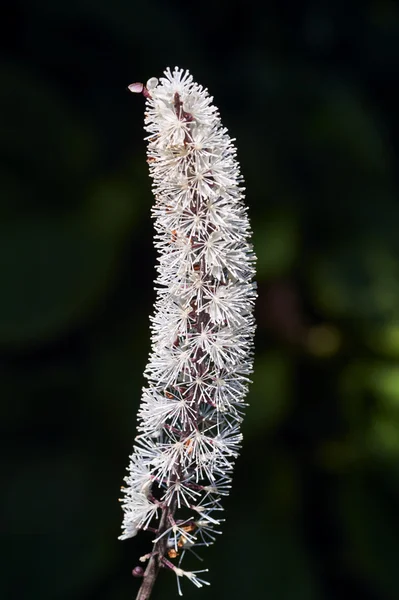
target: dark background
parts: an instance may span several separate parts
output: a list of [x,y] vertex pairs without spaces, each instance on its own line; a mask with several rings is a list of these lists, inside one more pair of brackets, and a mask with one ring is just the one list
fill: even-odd
[[[152,248],[151,197],[143,137],[143,100],[126,92],[126,85],[160,75],[166,66],[187,68],[214,96],[225,124],[237,140],[258,257],[259,298],[255,372],[243,434],[245,438],[231,496],[226,501],[224,532],[214,547],[203,552],[212,587],[201,590],[184,581],[185,599],[266,598],[273,600],[397,599],[399,595],[399,281],[398,126],[399,10],[396,1],[329,0],[204,3],[120,0],[30,0],[9,4],[2,17],[4,54],[0,64],[1,176],[0,262],[0,379],[3,474],[0,523],[4,551],[1,559],[0,596],[5,599],[54,600],[126,600],[134,597],[139,582],[130,576],[139,556],[149,550],[152,535],[143,533],[133,540],[119,542],[121,511],[117,500],[135,433],[135,419],[149,347],[148,316],[152,311],[155,255]],[[174,576],[162,572],[153,600],[177,597]]]

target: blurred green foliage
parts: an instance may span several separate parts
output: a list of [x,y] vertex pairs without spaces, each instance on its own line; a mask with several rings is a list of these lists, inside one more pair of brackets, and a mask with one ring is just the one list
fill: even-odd
[[[224,533],[215,546],[203,553],[213,586],[201,591],[185,586],[185,598],[218,598],[267,597],[275,600],[398,599],[399,592],[397,561],[399,550],[399,273],[398,132],[399,10],[394,0],[269,2],[244,6],[236,1],[205,6],[155,1],[150,3],[28,0],[10,4],[5,12],[5,52],[0,63],[0,156],[1,217],[0,222],[0,381],[4,470],[1,504],[1,528],[4,550],[0,598],[54,600],[122,600],[133,597],[138,583],[129,575],[139,556],[149,551],[151,533],[123,543],[117,541],[122,514],[117,499],[135,432],[135,418],[149,345],[148,314],[152,311],[154,263],[149,212],[152,201],[143,140],[143,103],[125,92],[127,84],[158,75],[167,65],[189,68],[199,82],[210,88],[225,123],[235,137],[246,182],[258,261],[257,352],[247,418],[244,426],[245,442],[226,509]],[[153,599],[176,597],[174,578],[162,573]]]

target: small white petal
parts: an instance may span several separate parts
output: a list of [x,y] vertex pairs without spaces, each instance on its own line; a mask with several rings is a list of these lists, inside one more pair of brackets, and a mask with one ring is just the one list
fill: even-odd
[[158,79],[154,77],[152,77],[147,81],[146,86],[149,91],[153,90],[158,84]]

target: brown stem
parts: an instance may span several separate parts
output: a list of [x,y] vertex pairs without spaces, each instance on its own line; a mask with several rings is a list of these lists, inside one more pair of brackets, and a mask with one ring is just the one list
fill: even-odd
[[[148,564],[143,576],[143,581],[137,595],[136,600],[147,600],[149,599],[161,566],[161,558],[166,554],[168,536],[166,535],[154,544],[151,556]],[[158,534],[161,535],[170,526],[169,517],[174,515],[175,509],[175,503],[172,503],[172,505],[164,508],[159,527]]]
[[159,560],[158,556],[152,555],[150,559],[144,574],[142,584],[137,595],[136,600],[147,600],[149,599],[154,585],[160,568]]

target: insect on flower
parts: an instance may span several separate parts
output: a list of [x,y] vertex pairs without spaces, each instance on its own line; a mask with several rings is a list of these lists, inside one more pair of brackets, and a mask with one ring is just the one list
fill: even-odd
[[138,566],[133,573],[143,577],[137,600],[148,600],[160,568],[175,572],[180,595],[182,579],[186,578],[198,587],[209,584],[197,575],[203,571],[184,571],[180,565],[188,552],[201,561],[196,549],[211,545],[219,534],[221,499],[230,492],[233,466],[241,444],[240,428],[253,361],[254,307],[257,286],[253,283],[255,258],[250,240],[251,231],[244,201],[244,189],[234,146],[206,89],[196,83],[188,72],[176,68],[166,70],[161,79],[151,78],[146,84],[134,83],[127,88],[146,97],[145,126],[148,144],[147,156],[155,201],[152,211],[155,229],[155,244],[158,254],[155,309],[151,319],[152,349],[144,375],[147,379],[138,416],[138,433],[130,460],[122,504],[124,513],[122,539],[133,537],[142,529],[154,532],[152,551],[142,559],[148,562],[144,575]]

